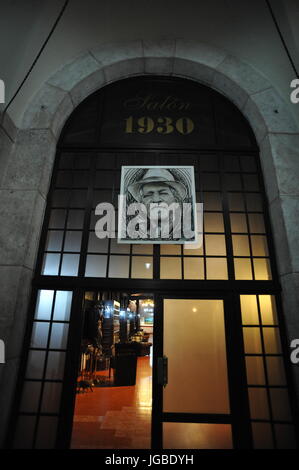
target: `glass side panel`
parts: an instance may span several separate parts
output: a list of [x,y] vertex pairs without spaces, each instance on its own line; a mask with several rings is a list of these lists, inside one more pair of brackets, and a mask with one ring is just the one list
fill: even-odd
[[163,408],[164,412],[191,413],[229,413],[230,409],[228,391],[225,334],[224,325],[224,309],[222,300],[184,299],[164,299],[164,353],[168,358],[168,384],[164,390]]

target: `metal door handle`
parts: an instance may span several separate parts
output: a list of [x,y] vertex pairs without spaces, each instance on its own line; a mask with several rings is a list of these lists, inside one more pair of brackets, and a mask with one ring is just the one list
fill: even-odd
[[163,386],[165,388],[168,383],[168,358],[165,356],[158,358],[158,384]]

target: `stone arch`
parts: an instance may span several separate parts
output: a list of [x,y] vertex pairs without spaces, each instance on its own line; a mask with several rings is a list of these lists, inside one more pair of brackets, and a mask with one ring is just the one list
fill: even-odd
[[[32,134],[42,141],[39,145],[32,144],[39,152],[45,144],[47,151],[47,155],[42,176],[41,194],[46,197],[51,171],[51,163],[55,154],[55,145],[64,124],[76,106],[93,92],[108,84],[118,80],[134,76],[152,74],[183,77],[208,85],[234,102],[247,119],[253,130],[260,148],[262,165],[272,220],[275,230],[277,246],[289,247],[282,253],[278,252],[279,270],[281,275],[294,271],[293,263],[295,259],[299,268],[299,257],[295,253],[295,248],[299,254],[299,240],[292,235],[294,246],[290,246],[286,237],[291,220],[286,220],[291,214],[284,213],[284,204],[278,204],[278,200],[283,196],[298,196],[297,181],[298,171],[295,167],[295,161],[298,155],[299,133],[298,126],[282,99],[269,80],[252,67],[226,52],[210,45],[182,39],[164,39],[159,41],[148,41],[138,40],[127,42],[106,44],[91,49],[69,63],[52,75],[36,94],[24,113],[21,130]],[[295,212],[299,207],[293,201],[289,201]],[[276,222],[284,220],[285,224],[281,222],[277,228]]]
[[[158,41],[136,41],[106,44],[91,49],[62,67],[43,84],[26,108],[4,176],[7,202],[7,207],[14,207],[14,219],[6,225],[7,234],[11,234],[3,263],[14,267],[5,282],[4,289],[18,290],[18,298],[14,305],[10,305],[5,330],[7,337],[7,365],[1,381],[7,384],[0,403],[0,407],[4,410],[3,421],[7,418],[7,407],[14,385],[21,348],[23,330],[26,319],[26,312],[45,206],[59,134],[64,124],[77,105],[93,92],[110,83],[128,77],[151,74],[182,77],[202,83],[223,94],[237,106],[248,120],[254,132],[259,146],[275,241],[289,337],[299,338],[299,323],[297,312],[299,301],[299,235],[294,232],[299,216],[298,162],[299,129],[287,107],[269,80],[252,67],[225,51],[209,45],[182,39],[165,39]],[[299,371],[297,370],[297,392],[299,397]],[[18,329],[12,328],[18,321]]]

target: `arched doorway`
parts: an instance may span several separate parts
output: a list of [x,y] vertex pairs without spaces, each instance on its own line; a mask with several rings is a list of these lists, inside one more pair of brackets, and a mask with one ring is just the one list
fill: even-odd
[[[290,399],[288,393],[288,372],[285,368],[278,323],[282,318],[274,253],[256,142],[248,124],[237,108],[212,89],[187,80],[152,77],[122,80],[104,88],[87,99],[77,108],[67,123],[59,141],[37,264],[32,301],[31,320],[22,370],[22,387],[16,408],[16,428],[13,445],[32,448],[67,446],[70,436],[79,349],[82,302],[85,290],[98,289],[114,292],[151,292],[156,296],[157,316],[155,327],[157,334],[154,356],[153,447],[160,448],[169,444],[169,436],[190,424],[190,434],[199,435],[199,426],[213,426],[228,435],[232,447],[286,447],[295,445]],[[204,244],[196,253],[188,254],[182,245],[125,246],[120,248],[113,239],[99,242],[95,235],[95,206],[102,201],[117,204],[120,170],[123,165],[182,165],[194,166],[198,201],[204,204]],[[193,409],[173,403],[174,394],[167,395],[172,383],[163,391],[158,374],[159,362],[167,348],[168,312],[174,312],[183,301],[183,305],[176,313],[187,333],[176,340],[183,352],[192,330],[187,330],[190,316],[180,319],[191,299],[202,316],[196,318],[198,331],[205,328],[213,333],[212,324],[220,326],[216,333],[223,347],[216,354],[226,360],[222,391],[217,408],[201,407],[193,396]],[[210,325],[204,322],[205,312],[215,309],[216,318]],[[196,363],[188,361],[184,365],[197,378]],[[197,335],[190,344],[196,347]],[[187,394],[186,388],[180,392],[182,397]],[[207,395],[214,391],[207,386]],[[168,355],[176,353],[170,347]]]

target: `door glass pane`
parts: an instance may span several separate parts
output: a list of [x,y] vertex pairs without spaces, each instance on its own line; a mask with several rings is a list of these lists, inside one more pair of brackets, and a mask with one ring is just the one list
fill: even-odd
[[42,401],[41,412],[46,413],[58,413],[59,411],[60,400],[62,385],[61,383],[50,382],[46,382],[44,386],[43,399]]
[[291,412],[289,403],[288,392],[286,389],[279,389],[272,388],[274,389],[270,389],[271,402],[273,415],[274,420],[281,421],[291,421]]
[[253,327],[251,328],[247,327],[243,329],[244,345],[245,353],[250,354],[261,354],[262,352],[261,340],[260,333],[260,329],[258,328]]
[[276,434],[277,445],[278,449],[296,449],[297,447],[296,439],[293,425],[285,424],[277,424],[273,427],[275,427],[275,436]]
[[250,406],[250,413],[252,419],[269,419],[269,411],[267,393],[265,388],[249,388],[248,390]]
[[59,321],[68,321],[70,316],[71,303],[72,299],[72,292],[70,291],[57,291],[56,294],[54,313],[54,317],[53,315],[54,320]]
[[30,412],[32,413],[37,412],[39,403],[40,392],[41,388],[41,382],[29,381],[25,381],[22,396],[20,408],[20,411],[25,412]]
[[267,367],[268,379],[269,385],[286,385],[286,380],[284,366],[282,357],[276,356],[267,356],[266,359]]
[[51,316],[52,307],[54,292],[53,290],[39,290],[38,295],[37,305],[35,314],[35,318],[41,320],[49,320]]
[[269,423],[263,423],[253,422],[252,424],[252,428],[254,447],[256,449],[272,449],[273,447],[273,439],[272,435],[271,426]]
[[33,348],[46,348],[47,344],[48,335],[49,327],[49,323],[47,322],[34,322],[31,340],[31,345],[29,345]]
[[275,300],[274,296],[270,295],[259,295],[259,300],[261,313],[262,323],[265,325],[276,325],[277,323],[277,316],[276,309]]
[[229,413],[230,408],[229,403],[228,390],[223,300],[175,299],[164,299],[164,353],[168,358],[168,384],[165,388],[163,402],[164,412],[197,413]]
[[53,323],[52,326],[52,330],[51,334],[50,345],[49,344],[50,349],[66,349],[67,340],[68,328],[68,324],[66,323]]
[[240,297],[241,305],[242,319],[242,323],[245,325],[258,325],[259,323],[258,311],[257,304],[257,299],[255,295],[241,295]]
[[232,442],[231,425],[227,424],[188,423],[163,422],[163,449],[232,449]]
[[279,329],[276,327],[265,327],[267,328],[263,328],[263,333],[265,348],[265,352],[269,354],[277,354],[281,353],[281,344],[280,340]]
[[264,371],[263,358],[260,356],[247,356],[246,359],[247,381],[249,385],[265,385],[265,376]]

